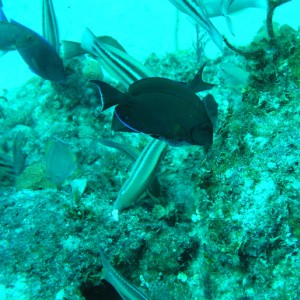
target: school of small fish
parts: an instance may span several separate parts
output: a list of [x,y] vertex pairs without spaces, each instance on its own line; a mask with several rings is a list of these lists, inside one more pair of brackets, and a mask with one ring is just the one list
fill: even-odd
[[[53,4],[51,0],[42,0],[42,35],[14,20],[7,17],[4,12],[2,1],[0,0],[0,53],[4,54],[9,51],[17,51],[32,71],[37,75],[47,80],[59,82],[67,86],[67,77],[63,61],[69,58],[87,53],[93,56],[101,65],[127,92],[123,93],[108,83],[90,78],[90,81],[98,87],[101,106],[103,111],[114,106],[114,111],[111,130],[123,132],[142,133],[150,136],[154,139],[139,153],[113,141],[102,141],[105,145],[116,148],[128,154],[135,161],[128,179],[122,188],[114,205],[113,218],[118,221],[118,211],[125,209],[134,204],[148,188],[150,192],[155,194],[155,187],[151,190],[153,184],[159,189],[159,183],[156,178],[156,172],[168,146],[182,146],[186,145],[209,146],[213,144],[213,135],[217,125],[218,105],[211,93],[202,99],[196,93],[213,88],[214,84],[209,83],[202,80],[204,64],[191,82],[181,82],[156,76],[141,63],[129,55],[121,45],[114,38],[107,36],[97,36],[88,29],[84,31],[81,42],[60,41],[57,21]],[[266,8],[266,1],[252,0],[168,0],[178,9],[189,16],[201,27],[206,31],[218,48],[222,51],[225,47],[223,37],[210,20],[211,17],[223,16],[231,33],[235,34],[229,14],[251,7]],[[144,295],[134,288],[114,270],[105,257],[101,249],[101,258],[103,266],[106,271],[106,278],[116,289],[124,299],[148,299]],[[237,73],[237,70],[223,64],[224,72],[229,72]],[[62,56],[61,45],[65,49]]]

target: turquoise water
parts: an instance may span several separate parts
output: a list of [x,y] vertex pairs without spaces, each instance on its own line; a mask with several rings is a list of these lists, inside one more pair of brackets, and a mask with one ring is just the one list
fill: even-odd
[[[184,5],[182,1],[75,1],[3,1],[3,10],[8,20],[0,23],[0,209],[0,300],[19,299],[208,299],[299,299],[300,182],[299,178],[300,118],[299,17],[300,1],[292,0],[275,8],[277,1],[269,1],[274,7],[274,15],[264,1],[235,1],[226,8],[217,1],[205,1],[197,10],[205,24],[196,20],[191,11],[179,12],[172,3]],[[56,43],[50,41],[57,27],[50,22],[51,17],[57,20],[59,36]],[[46,7],[53,5],[54,14],[43,14],[42,4]],[[213,8],[223,12],[218,18],[212,15]],[[204,73],[193,79],[205,62]],[[247,4],[260,7],[236,9]],[[10,18],[26,27],[12,24]],[[98,80],[98,87],[90,80]]]

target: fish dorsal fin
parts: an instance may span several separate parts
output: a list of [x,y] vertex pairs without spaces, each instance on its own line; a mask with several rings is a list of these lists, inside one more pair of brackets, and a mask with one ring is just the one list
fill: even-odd
[[117,109],[114,112],[112,120],[112,124],[111,126],[112,130],[119,132],[138,132],[138,131],[131,127],[127,124],[120,118],[118,114]]
[[211,89],[216,85],[203,81],[202,76],[203,78],[203,74],[204,68],[206,64],[204,63],[199,70],[193,79],[189,84],[189,86],[194,92],[198,93],[198,92],[207,90]]
[[184,97],[188,99],[195,96],[194,92],[187,86],[176,81],[171,80],[166,78],[158,77],[148,77],[150,78],[145,78],[135,82],[131,84],[128,91],[131,96],[137,96],[149,93],[158,93],[171,94]]
[[99,41],[106,44],[114,47],[124,52],[124,53],[128,53],[127,52],[121,44],[115,39],[110,36],[106,36],[107,35],[103,36],[98,36],[97,39]]
[[[81,43],[76,42],[72,41],[62,40],[61,42],[63,46],[63,57],[66,59],[72,58],[81,55],[88,53],[81,47]],[[127,53],[125,49],[118,42],[118,41],[113,38],[109,36],[99,36],[95,38],[100,42],[114,47],[124,52],[125,53]]]
[[62,40],[61,42],[63,50],[62,53],[64,59],[69,59],[77,56],[82,55],[86,53],[81,47],[81,44],[77,42]]

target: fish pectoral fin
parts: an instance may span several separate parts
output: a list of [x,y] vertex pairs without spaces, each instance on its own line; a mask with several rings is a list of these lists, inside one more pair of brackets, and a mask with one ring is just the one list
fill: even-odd
[[62,53],[62,55],[64,59],[69,59],[77,56],[82,55],[86,53],[81,47],[81,44],[76,42],[64,40],[61,41],[61,42],[63,50]]
[[116,110],[115,111],[113,115],[111,128],[115,131],[126,132],[139,132],[128,125],[128,124],[124,122],[120,116],[118,114]]

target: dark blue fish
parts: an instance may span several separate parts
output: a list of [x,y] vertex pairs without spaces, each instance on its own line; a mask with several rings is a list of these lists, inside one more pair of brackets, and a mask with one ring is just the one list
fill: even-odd
[[6,21],[0,21],[0,51],[4,54],[9,51],[25,48],[28,48],[28,46],[32,46],[35,44],[35,40],[36,39],[32,38],[32,34],[29,32],[24,33],[24,30],[17,25]]
[[127,93],[122,93],[105,82],[97,81],[91,81],[98,85],[104,110],[112,106],[116,106],[115,109],[112,124],[112,129],[116,131],[145,133],[155,138],[166,141],[172,145],[180,145],[187,144],[203,146],[211,145],[213,141],[213,136],[214,122],[216,122],[217,110],[217,104],[212,96],[207,97],[204,104],[194,91],[190,86],[166,78],[154,77],[150,77],[137,81],[130,85]]
[[57,53],[55,48],[54,48],[40,35],[28,28],[15,21],[8,22],[0,6],[0,46],[0,50],[4,51],[17,50],[33,72],[45,79],[53,81],[61,81],[65,79],[65,72],[62,60]]
[[2,9],[3,5],[1,0],[0,1],[0,21],[7,21],[7,19]]
[[24,48],[18,49],[18,51],[24,60],[29,66],[32,71],[43,78],[53,81],[62,81],[66,78],[63,64],[62,60],[58,55],[55,48],[52,47],[44,38],[28,28],[14,21],[12,21],[13,24],[17,24],[24,29],[24,33],[30,31],[32,35],[32,38],[37,42],[32,46],[27,47],[29,48]]

